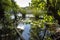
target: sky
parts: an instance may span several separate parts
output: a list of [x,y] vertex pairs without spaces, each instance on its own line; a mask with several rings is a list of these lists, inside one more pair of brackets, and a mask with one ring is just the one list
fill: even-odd
[[30,0],[15,0],[18,6],[19,5],[21,7],[26,7],[30,5],[28,4],[32,1]]

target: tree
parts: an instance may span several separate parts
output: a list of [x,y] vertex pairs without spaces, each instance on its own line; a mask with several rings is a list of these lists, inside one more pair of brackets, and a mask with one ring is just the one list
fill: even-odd
[[[37,24],[34,23],[32,21],[33,25],[35,25],[35,26],[33,26],[31,27],[32,32],[34,33],[35,35],[30,36],[32,37],[32,40],[35,40],[35,37],[38,40],[37,38],[36,35],[38,36],[38,38],[41,38],[41,37],[39,37],[39,34],[37,35],[37,33],[41,32],[41,31],[36,31],[41,28],[45,28],[45,26],[46,24],[43,23],[47,23],[50,26],[46,29],[49,30],[52,33],[52,31],[54,31],[55,34],[55,31],[54,30],[55,30],[53,27],[51,27],[51,25],[53,25],[54,23],[57,23],[56,20],[54,20],[56,16],[55,14],[51,13],[52,10],[49,9],[54,9],[53,12],[55,12],[56,13],[56,10],[54,8],[49,8],[49,7],[47,7],[49,5],[50,6],[50,3],[48,3],[48,0],[32,0],[32,2],[31,2],[31,7],[32,7],[32,9],[36,9],[37,10],[38,9],[38,10],[43,10],[44,13],[42,13],[40,12],[38,13],[38,11],[33,10],[34,13],[33,14],[35,14],[35,15],[38,14],[37,16],[38,16],[38,17],[35,17],[38,18],[40,16],[39,14],[42,14],[43,17],[43,20],[41,20],[40,19],[36,21]],[[49,2],[51,2],[52,7],[54,5],[54,3],[56,3],[56,2],[54,2],[53,0],[49,0]],[[51,38],[49,36],[46,35],[46,40],[50,40]],[[53,4],[52,4],[52,1],[53,1]],[[39,28],[37,29],[38,26]],[[45,13],[44,11],[46,11]],[[55,17],[53,15],[55,15]],[[40,25],[40,23],[42,24]],[[40,27],[38,25],[40,25]],[[40,21],[38,22],[38,21]],[[52,29],[50,30],[50,29]],[[51,30],[53,30],[51,31]],[[31,33],[31,34],[33,34]],[[58,8],[57,9],[58,9]],[[48,10],[47,9],[48,9]],[[54,11],[55,10],[55,11]],[[52,16],[51,16],[52,15]],[[58,17],[57,17],[58,18]],[[34,20],[35,21],[35,20]],[[38,25],[37,25],[38,24]],[[37,25],[37,26],[36,25]],[[33,28],[34,27],[34,28]],[[54,30],[53,29],[54,29]],[[44,32],[45,33],[45,32]]]
[[25,19],[25,16],[27,12],[26,13],[26,9],[22,8],[20,8],[20,13],[22,13],[22,18]]
[[42,0],[32,0],[31,3],[32,1],[31,6],[31,8],[33,15],[34,13],[35,19],[39,19],[39,16],[44,15],[43,11],[45,10],[45,2]]
[[58,0],[50,0],[52,1],[48,0],[47,1],[47,13],[48,15],[52,15],[57,21],[58,19],[58,24],[60,24],[60,15],[58,14],[58,10],[60,10],[60,6],[58,5],[60,5],[60,1]]
[[[21,38],[21,40],[23,40],[23,38],[21,37],[21,34],[19,34],[19,32],[16,27],[17,27],[18,23],[17,23],[19,20],[17,20],[17,14],[19,12],[19,8],[18,5],[14,2],[14,0],[0,0],[0,24],[2,24],[2,30],[5,30],[1,32],[4,34],[5,33],[5,34],[9,34],[11,36],[14,35],[12,38],[14,39],[13,37],[17,35],[17,32]],[[11,19],[11,14],[13,14],[14,15],[15,19],[13,20]],[[16,25],[14,26],[14,25]],[[2,33],[0,32],[0,33]],[[15,24],[14,23],[15,23]],[[1,34],[0,35],[1,35]],[[8,40],[8,39],[7,39]]]

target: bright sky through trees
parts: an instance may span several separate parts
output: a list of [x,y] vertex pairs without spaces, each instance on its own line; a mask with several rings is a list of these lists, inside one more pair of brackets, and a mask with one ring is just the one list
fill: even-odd
[[17,4],[21,7],[25,7],[30,5],[28,4],[32,1],[30,0],[15,0]]

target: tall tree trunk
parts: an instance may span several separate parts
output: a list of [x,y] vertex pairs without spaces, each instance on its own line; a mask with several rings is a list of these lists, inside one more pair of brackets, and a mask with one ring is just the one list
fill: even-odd
[[14,12],[15,19],[14,21],[15,23],[14,24],[15,28],[14,26],[15,30],[19,36],[20,38],[20,40],[24,40],[23,36],[22,35],[17,28],[18,22],[16,13],[18,12]]

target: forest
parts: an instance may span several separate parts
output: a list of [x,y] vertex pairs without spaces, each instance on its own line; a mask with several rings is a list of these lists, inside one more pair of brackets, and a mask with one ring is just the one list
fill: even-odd
[[[60,40],[60,0],[31,0],[31,4],[30,2],[28,7],[24,7],[23,9],[23,7],[19,7],[14,0],[0,0],[0,40]],[[19,23],[23,23],[25,25],[26,24],[30,24],[31,26],[29,32],[31,32],[27,35],[30,35],[29,39],[25,39],[22,35],[24,31],[23,29],[17,28],[17,27]],[[22,15],[19,15],[20,14]],[[26,19],[27,18],[29,19]]]

